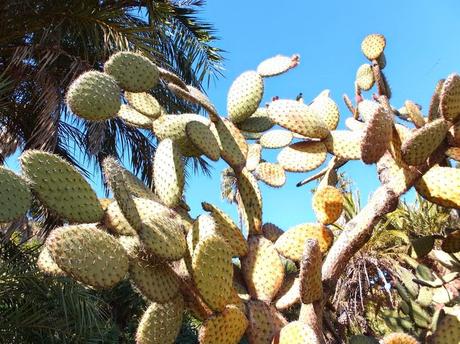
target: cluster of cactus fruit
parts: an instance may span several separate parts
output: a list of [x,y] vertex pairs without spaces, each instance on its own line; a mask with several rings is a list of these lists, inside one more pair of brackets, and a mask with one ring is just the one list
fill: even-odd
[[[299,100],[277,99],[260,108],[265,79],[288,71],[299,63],[299,56],[276,56],[263,61],[255,71],[244,72],[233,83],[228,93],[226,118],[221,117],[209,99],[197,89],[186,84],[174,74],[156,66],[148,57],[132,52],[115,53],[104,65],[104,71],[88,71],[74,81],[67,91],[67,104],[74,114],[90,121],[102,121],[118,116],[129,125],[145,130],[152,130],[159,143],[154,157],[153,169],[154,191],[149,188],[112,157],[104,161],[104,176],[115,199],[99,199],[78,171],[58,156],[43,151],[27,150],[20,158],[23,177],[1,167],[0,172],[0,222],[13,221],[28,210],[33,197],[68,224],[51,231],[37,264],[44,273],[69,276],[92,288],[110,288],[126,278],[150,303],[138,325],[136,340],[139,344],[175,343],[185,309],[204,322],[198,331],[201,344],[237,344],[245,335],[250,344],[291,343],[324,343],[330,340],[322,327],[322,308],[344,264],[370,237],[375,219],[392,209],[391,202],[413,186],[426,199],[447,207],[460,208],[460,170],[450,167],[447,159],[460,159],[460,76],[452,73],[436,87],[427,118],[415,103],[408,102],[399,110],[389,105],[390,89],[382,71],[386,63],[384,53],[386,42],[382,35],[372,33],[363,40],[361,49],[370,62],[358,68],[355,85],[355,105],[346,95],[344,100],[352,115],[345,122],[350,130],[337,130],[340,109],[325,90],[308,105]],[[202,202],[204,213],[193,219],[184,198],[184,158],[204,156],[214,161],[223,158],[235,175],[243,223],[248,233],[247,239],[229,216],[215,205]],[[318,222],[300,224],[284,232],[274,224],[262,222],[262,197],[257,181],[279,188],[286,183],[286,172],[305,172],[314,170],[326,161],[328,153],[333,156],[326,168],[298,185],[321,179],[311,202]],[[341,217],[344,200],[337,186],[337,170],[349,160],[361,160],[367,164],[377,164],[383,188],[357,218],[352,220],[333,245],[334,236],[329,226]],[[198,114],[167,114],[157,100],[149,93],[161,81],[177,96],[199,105],[207,112],[208,118]],[[460,311],[457,305],[431,334],[433,344],[458,344]],[[416,339],[404,333],[393,333],[382,339],[381,343],[417,343]],[[460,251],[460,236],[455,232],[442,240],[452,253]],[[262,149],[281,149],[276,162],[262,161]],[[288,322],[284,313],[295,305],[301,305],[298,320]],[[375,84],[378,91],[372,100],[363,98],[362,92],[372,89]],[[397,116],[413,124],[415,129],[396,123]],[[373,343],[375,339],[359,336],[354,342]],[[403,300],[410,305],[416,294]]]

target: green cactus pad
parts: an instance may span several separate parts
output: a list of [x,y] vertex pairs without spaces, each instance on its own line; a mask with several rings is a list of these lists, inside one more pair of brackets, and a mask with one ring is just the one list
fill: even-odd
[[118,113],[118,117],[122,119],[125,123],[129,125],[137,128],[150,129],[152,125],[152,119],[144,115],[128,105],[122,104]]
[[339,110],[338,106],[333,99],[330,98],[328,94],[327,95],[317,96],[314,100],[309,106],[309,107],[324,123],[329,130],[336,130],[340,117]]
[[386,44],[386,40],[384,36],[380,34],[372,34],[365,37],[361,44],[361,49],[364,55],[370,60],[374,60],[379,58],[383,54]]
[[261,136],[260,141],[261,146],[265,148],[276,149],[285,147],[291,143],[293,136],[291,132],[286,130],[281,130],[277,129],[265,133]]
[[166,303],[151,303],[143,315],[139,323],[136,334],[136,344],[174,344],[180,330],[183,318],[184,304],[183,296],[179,295]]
[[87,120],[98,121],[109,119],[115,117],[121,105],[120,96],[121,91],[116,82],[110,75],[96,71],[89,71],[80,75],[70,86],[66,95],[66,102],[71,111],[76,115]]
[[189,121],[186,126],[186,132],[188,137],[193,144],[205,155],[211,160],[216,161],[220,158],[220,152],[221,154],[219,138],[211,129],[211,125],[214,126],[214,124],[210,123],[207,125],[201,122],[195,121]]
[[257,73],[263,77],[271,77],[279,75],[284,73],[295,67],[299,64],[300,59],[299,55],[295,54],[290,57],[281,55],[277,55],[273,57],[266,59],[259,64],[257,68]]
[[242,122],[252,115],[257,109],[262,99],[264,88],[264,83],[262,78],[256,71],[248,71],[243,73],[235,79],[230,88],[227,97],[227,110],[229,119],[234,123]]
[[434,166],[414,185],[418,193],[428,200],[445,207],[450,207],[460,209],[460,170],[455,168]]
[[139,259],[139,255],[145,253],[143,250],[142,245],[140,241],[139,237],[136,233],[136,235],[131,235],[127,236],[123,235],[119,236],[118,239],[119,243],[121,244],[128,255],[129,259],[131,260],[135,260]]
[[442,87],[440,97],[440,103],[439,105],[443,116],[447,121],[455,122],[458,118],[460,114],[460,75],[456,74],[450,74],[446,79]]
[[300,141],[282,149],[278,155],[277,160],[284,170],[291,172],[305,172],[310,171],[320,166],[326,159],[327,152],[326,147],[323,142]]
[[374,76],[371,65],[367,64],[362,64],[358,69],[356,73],[356,83],[359,88],[360,89],[366,91],[370,90],[373,87],[374,83]]
[[56,263],[52,257],[47,247],[45,246],[44,245],[38,257],[37,262],[37,266],[39,270],[46,274],[53,276],[65,276],[66,274]]
[[305,242],[300,267],[300,272],[299,276],[300,280],[300,296],[303,304],[308,304],[321,299],[323,294],[321,277],[322,255],[317,239],[307,239]]
[[222,312],[217,314],[206,320],[200,328],[199,333],[199,340],[200,344],[238,344],[245,332],[248,325],[248,321],[244,313],[234,305],[228,305]]
[[158,118],[161,114],[161,107],[155,97],[148,93],[144,92],[134,93],[136,92],[125,92],[124,95],[130,106],[142,114],[154,120]]
[[257,179],[260,180],[266,184],[273,187],[279,187],[283,186],[286,182],[286,175],[285,171],[281,165],[279,164],[267,162],[261,162],[257,167],[254,172]]
[[251,172],[255,170],[260,161],[261,157],[262,147],[260,144],[256,143],[254,144],[249,144],[248,146],[248,150],[246,164],[246,169]]
[[110,57],[104,65],[104,72],[112,76],[125,91],[134,92],[145,92],[154,87],[158,83],[159,77],[159,71],[155,64],[148,58],[140,54],[129,52],[118,52]]
[[331,132],[327,139],[324,142],[329,153],[334,155],[339,158],[350,160],[357,160],[361,159],[361,142],[363,135],[361,132],[355,132],[344,130],[336,130]]
[[243,219],[250,234],[254,234],[261,233],[262,217],[262,198],[259,187],[255,178],[247,169],[243,169],[240,173],[237,174],[237,185],[244,208],[244,212]]
[[153,176],[156,193],[164,204],[169,207],[173,207],[178,204],[181,199],[185,182],[184,169],[184,163],[177,145],[170,139],[165,139],[158,144],[155,154],[153,165]]
[[215,124],[222,145],[221,152],[222,157],[231,167],[237,171],[242,169],[245,166],[248,149],[248,147],[245,139],[237,127],[234,126],[233,123],[225,119],[219,119]]
[[250,344],[264,344],[271,343],[274,336],[280,331],[283,326],[287,324],[287,320],[271,305],[269,305],[262,301],[252,300],[247,303],[249,325],[246,333]]
[[107,208],[105,212],[104,223],[108,229],[116,234],[121,235],[127,235],[127,236],[136,234],[136,232],[126,219],[121,210],[117,202],[113,201]]
[[267,107],[262,107],[264,108],[259,108],[249,117],[245,120],[237,124],[238,128],[241,130],[253,133],[258,133],[266,131],[272,128],[274,125],[273,121],[270,119]]
[[50,252],[53,259],[59,267],[69,275],[82,283],[98,288],[110,288],[122,280],[128,272],[128,256],[122,246],[115,238],[103,231],[97,228],[96,224],[89,224],[87,225],[75,225],[58,228],[52,231],[46,242],[46,246]]
[[2,166],[0,166],[0,223],[13,221],[24,215],[31,206],[32,196],[29,187],[24,179],[13,172]]
[[20,159],[22,170],[30,182],[31,188],[43,204],[47,208],[55,213],[62,218],[71,222],[86,223],[99,222],[102,218],[104,214],[103,210],[94,191],[88,183],[78,172],[74,167],[60,157],[43,151],[35,150],[27,150],[21,155]]
[[366,123],[366,126],[363,131],[363,135],[361,145],[361,160],[366,164],[376,163],[388,149],[391,143],[393,128],[393,124],[392,115],[386,111],[380,106],[371,116]]

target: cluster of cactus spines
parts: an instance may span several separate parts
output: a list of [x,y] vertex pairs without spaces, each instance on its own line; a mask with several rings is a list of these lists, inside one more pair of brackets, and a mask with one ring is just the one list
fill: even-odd
[[[39,269],[48,274],[69,276],[93,288],[109,288],[124,279],[129,279],[134,288],[150,303],[137,329],[137,344],[173,343],[179,331],[183,313],[186,309],[203,322],[199,332],[200,343],[238,343],[245,334],[250,344],[293,343],[324,343],[330,339],[322,325],[324,304],[334,291],[336,282],[349,260],[371,237],[373,227],[382,216],[394,208],[400,196],[413,186],[424,198],[447,207],[460,208],[460,171],[446,165],[446,150],[460,148],[457,119],[460,114],[460,77],[454,74],[437,84],[427,118],[413,102],[406,102],[404,109],[397,110],[389,104],[390,88],[382,70],[387,63],[383,52],[387,42],[382,35],[374,34],[363,39],[361,49],[370,62],[358,68],[355,84],[355,104],[345,95],[344,100],[351,113],[345,124],[352,130],[337,130],[340,110],[325,89],[307,106],[302,99],[277,99],[260,108],[266,78],[284,73],[298,65],[300,56],[276,56],[262,62],[255,71],[248,71],[239,76],[231,86],[227,101],[228,118],[221,118],[212,102],[199,90],[185,83],[175,74],[157,66],[145,56],[129,52],[116,53],[105,63],[104,72],[90,71],[83,74],[68,88],[67,103],[74,114],[88,120],[101,121],[117,116],[129,125],[153,132],[159,142],[153,163],[154,192],[112,157],[106,158],[103,164],[105,177],[115,200],[99,200],[84,178],[62,158],[40,151],[27,151],[20,157],[25,180],[2,168],[0,175],[0,221],[12,221],[24,215],[31,203],[30,189],[37,201],[69,224],[52,231],[38,260]],[[214,161],[224,159],[236,181],[239,210],[248,234],[247,238],[229,216],[212,204],[202,202],[204,213],[193,220],[184,199],[184,159],[191,156],[205,156]],[[312,207],[319,222],[298,224],[284,232],[274,224],[263,222],[262,197],[258,184],[259,180],[273,187],[285,185],[286,172],[304,172],[316,169],[326,161],[328,154],[333,156],[326,168],[297,185],[321,178],[312,200]],[[347,224],[334,243],[334,234],[328,226],[340,218],[343,207],[343,196],[337,187],[337,169],[350,160],[361,160],[368,165],[376,163],[382,185],[361,212]],[[207,111],[209,118],[196,114],[168,114],[149,92],[160,80],[176,95],[201,106]],[[445,310],[432,334],[435,343],[447,343],[458,334],[458,307],[451,311]],[[444,238],[442,247],[448,252],[459,252],[459,233],[454,232]],[[413,281],[402,273],[404,285],[426,304],[426,289],[413,287]],[[393,334],[382,339],[382,343],[415,343],[407,335]],[[276,162],[261,160],[261,151],[265,149],[281,149]],[[284,315],[295,305],[300,305],[299,319],[288,323]],[[394,122],[395,115],[413,123],[415,130]],[[376,86],[377,93],[372,100],[365,99],[362,94]],[[351,341],[366,340],[371,338],[355,336]],[[432,279],[424,283],[445,285]],[[6,195],[21,195],[13,200]]]

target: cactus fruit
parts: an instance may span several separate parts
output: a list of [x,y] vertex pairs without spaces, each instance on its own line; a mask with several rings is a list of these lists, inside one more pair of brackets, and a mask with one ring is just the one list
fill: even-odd
[[299,293],[300,285],[300,279],[294,274],[290,274],[285,278],[281,288],[278,292],[277,297],[275,301],[275,307],[281,311],[286,310],[291,307],[295,304],[300,302],[300,291]]
[[254,172],[257,179],[260,180],[266,184],[273,187],[280,187],[284,185],[286,181],[286,174],[284,169],[279,164],[267,162],[261,162],[257,167]]
[[210,308],[216,311],[222,311],[227,304],[233,285],[232,249],[220,236],[211,234],[200,240],[193,253],[192,261],[193,275],[196,286],[203,298]]
[[95,192],[88,183],[72,165],[56,155],[42,151],[36,150],[27,150],[21,155],[20,159],[22,170],[25,175],[30,182],[31,188],[45,207],[54,212],[61,217],[72,222],[85,223],[99,222],[102,218],[104,214]]
[[89,71],[79,76],[70,86],[66,95],[66,102],[71,111],[76,115],[87,120],[96,121],[101,121],[115,117],[119,110],[121,105],[120,96],[121,91],[115,80],[110,76],[104,73],[96,71]]
[[118,52],[110,57],[104,65],[104,72],[112,76],[120,86],[122,88],[126,91],[133,92],[145,92],[154,87],[158,83],[159,77],[159,71],[155,64],[148,58],[140,54],[129,52]]
[[328,136],[329,131],[325,123],[317,116],[315,112],[306,105],[298,101],[285,99],[281,99],[270,103],[268,110],[269,111],[269,115],[273,122],[291,131],[310,138],[324,138]]
[[274,149],[281,148],[286,146],[290,144],[293,138],[293,134],[289,131],[283,130],[276,129],[278,130],[273,130],[265,133],[261,136],[260,141],[261,146],[265,148]]
[[259,108],[249,117],[245,120],[237,124],[238,128],[241,130],[254,133],[258,133],[266,131],[272,128],[274,125],[273,121],[270,119],[267,107],[262,107],[264,108]]
[[134,93],[136,92],[124,92],[124,95],[130,106],[142,114],[154,120],[158,118],[161,114],[161,107],[155,97],[148,93],[144,92]]
[[122,119],[125,123],[129,125],[137,128],[150,129],[152,125],[152,119],[144,115],[128,105],[122,104],[118,113],[118,117]]
[[275,225],[271,223],[264,223],[262,227],[262,232],[264,237],[274,243],[284,232],[282,229]]
[[107,208],[105,212],[104,223],[108,229],[116,234],[121,235],[135,235],[136,231],[132,227],[126,219],[121,210],[117,202],[113,201]]
[[227,104],[228,118],[234,123],[242,122],[251,116],[257,109],[262,99],[264,88],[264,83],[262,78],[256,71],[248,71],[243,73],[234,80],[228,92],[227,99]]
[[244,167],[246,163],[246,159],[248,151],[248,147],[244,137],[241,133],[238,128],[233,125],[233,123],[225,119],[220,119],[215,123],[216,127],[222,147],[221,154],[222,158],[236,171],[240,170]]
[[384,36],[380,34],[372,34],[365,37],[361,44],[361,49],[364,55],[371,61],[377,59],[381,56],[384,51],[386,44],[386,40]]
[[305,141],[300,141],[282,149],[278,155],[277,160],[284,170],[291,172],[305,172],[310,171],[318,167],[326,160],[327,150],[325,145],[323,142]]
[[392,115],[381,107],[379,107],[371,116],[366,123],[366,126],[363,131],[363,136],[361,144],[361,160],[366,164],[376,163],[383,155],[389,147],[392,138],[393,124]]
[[181,327],[184,307],[184,302],[182,296],[180,295],[165,303],[151,303],[141,318],[136,334],[136,344],[174,344]]
[[248,325],[248,321],[244,313],[234,305],[227,305],[222,312],[215,315],[205,321],[199,331],[199,340],[201,344],[238,344],[240,341]]
[[361,143],[363,135],[362,132],[349,131],[345,130],[335,130],[330,132],[330,134],[324,142],[328,152],[334,155],[338,158],[342,158],[348,160],[357,160],[361,159]]
[[248,151],[247,155],[246,166],[245,166],[248,171],[254,171],[257,167],[260,161],[261,157],[262,147],[260,144],[256,143],[254,144],[249,144],[248,147]]
[[308,107],[315,112],[317,116],[321,119],[329,130],[335,130],[337,127],[340,118],[339,109],[337,105],[328,95],[323,95],[325,96],[320,96],[316,97],[314,101]]
[[323,294],[321,277],[322,255],[317,239],[308,239],[305,241],[303,253],[300,265],[300,272],[299,276],[300,282],[300,296],[302,303],[309,304],[321,299]]
[[154,302],[164,303],[174,298],[179,292],[179,283],[173,271],[167,264],[159,262],[153,263],[148,262],[138,259],[139,260],[132,261],[129,268],[129,276],[136,289],[140,291],[142,295],[146,297],[149,301]]
[[367,64],[362,64],[358,69],[356,73],[356,83],[359,88],[360,89],[366,91],[370,90],[373,86],[375,81],[371,65]]
[[51,233],[46,242],[46,246],[57,265],[70,276],[83,283],[98,288],[108,288],[113,286],[122,280],[128,272],[128,257],[122,246],[114,237],[99,229],[93,224],[87,225],[75,225],[57,228]]
[[46,274],[54,276],[65,276],[66,274],[56,263],[52,257],[47,247],[43,246],[37,260],[37,266],[39,270]]
[[447,167],[434,166],[414,185],[418,193],[425,198],[430,201],[445,207],[450,207],[460,209],[460,170],[458,169]]
[[257,69],[257,73],[263,77],[269,77],[276,76],[282,74],[295,67],[299,64],[300,56],[298,55],[294,55],[290,57],[281,55],[277,55],[267,59],[263,61],[258,65]]
[[216,161],[220,158],[220,144],[217,137],[210,128],[210,125],[215,125],[209,122],[209,126],[201,122],[195,121],[191,121],[186,124],[186,132],[188,137],[193,144],[205,155],[211,160]]
[[450,74],[446,79],[442,87],[440,97],[440,103],[439,105],[443,116],[447,121],[455,122],[460,114],[460,75],[456,74]]
[[271,343],[273,338],[287,322],[275,308],[271,305],[269,305],[262,301],[252,300],[247,303],[249,325],[248,323],[247,336],[250,344],[264,344]]
[[289,229],[281,235],[275,243],[275,247],[278,252],[285,257],[297,262],[301,260],[304,247],[304,243],[306,239],[317,239],[319,244],[320,249],[323,254],[329,249],[333,241],[333,233],[329,228],[321,224],[309,223],[305,223],[293,227]]
[[240,196],[245,210],[244,219],[249,233],[254,234],[261,233],[262,219],[262,198],[259,187],[255,178],[250,172],[244,169],[237,175],[237,184]]
[[407,334],[403,333],[390,333],[383,338],[382,343],[385,344],[419,344],[419,342],[413,337]]
[[182,197],[185,180],[184,173],[184,163],[183,161],[177,145],[170,139],[165,139],[158,144],[155,154],[153,165],[153,176],[156,193],[164,204],[170,207],[172,207],[178,204]]
[[444,139],[448,130],[448,124],[442,117],[412,132],[410,136],[404,141],[401,148],[403,160],[409,165],[413,165],[416,166],[422,164],[436,149]]
[[241,265],[244,278],[250,295],[254,298],[268,302],[274,299],[283,282],[284,276],[284,267],[279,256],[272,243],[260,235],[254,235],[249,237],[248,242],[249,247],[248,254],[241,259]]
[[273,339],[272,344],[302,344],[306,343],[313,344],[320,344],[321,342],[318,338],[313,329],[309,326],[298,321],[293,321],[288,324],[282,328],[279,334]]
[[336,188],[332,186],[324,186],[317,189],[312,198],[312,206],[318,221],[321,223],[326,225],[331,224],[338,220],[342,212],[344,204],[344,199],[342,193]]
[[24,215],[30,207],[32,200],[31,192],[27,183],[24,179],[13,172],[2,166],[0,166],[0,223],[13,221]]
[[407,111],[407,115],[411,120],[417,128],[423,127],[424,126],[426,122],[418,106],[413,102],[409,100],[408,99],[405,103],[405,107]]

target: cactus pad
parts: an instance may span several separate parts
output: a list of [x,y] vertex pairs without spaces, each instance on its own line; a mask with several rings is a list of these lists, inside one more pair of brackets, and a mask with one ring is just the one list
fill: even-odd
[[273,187],[280,187],[284,185],[286,181],[286,174],[282,166],[279,165],[279,164],[267,162],[261,162],[255,170],[255,174],[257,179],[262,181],[266,184]]
[[269,305],[262,301],[252,300],[247,303],[249,326],[248,324],[247,335],[250,344],[264,344],[271,343],[273,338],[287,322],[277,310],[273,306]]
[[297,66],[299,63],[300,55],[294,55],[290,57],[281,55],[276,56],[272,57],[265,60],[260,63],[257,68],[257,73],[263,77],[270,77],[280,75]]
[[371,65],[367,64],[362,64],[358,69],[356,73],[356,83],[359,88],[360,89],[366,91],[370,90],[373,86],[375,81],[374,76]]
[[295,172],[305,172],[310,171],[318,167],[326,160],[327,150],[325,145],[323,142],[301,141],[284,148],[279,152],[277,159],[279,163],[286,171]]
[[248,321],[244,313],[234,305],[228,305],[222,312],[211,317],[204,322],[199,331],[199,338],[200,344],[238,344],[244,334],[248,325]]
[[393,127],[392,115],[386,111],[380,106],[371,116],[367,122],[363,132],[363,136],[361,144],[361,159],[364,163],[369,164],[376,163],[383,155],[389,147],[391,142]]
[[414,185],[418,193],[428,200],[445,207],[450,207],[460,209],[460,170],[458,169],[447,167],[434,166]]
[[309,326],[299,321],[293,321],[288,324],[282,328],[280,332],[275,338],[272,342],[272,344],[302,344],[306,343],[313,344],[320,344],[321,342],[317,337],[313,329]]
[[135,235],[136,231],[132,227],[126,219],[121,210],[117,202],[113,201],[107,208],[105,214],[104,223],[108,229],[115,233],[119,235]]
[[249,171],[254,171],[259,163],[261,158],[262,147],[260,144],[256,143],[248,145],[248,151],[246,163],[246,169]]
[[44,245],[38,257],[37,262],[37,266],[39,270],[46,274],[48,274],[54,276],[65,276],[66,274],[56,263],[52,257],[47,247],[45,246]]
[[264,223],[262,227],[262,232],[264,237],[272,242],[274,242],[285,232],[280,228],[272,223]]
[[361,143],[363,135],[361,132],[357,132],[344,130],[336,130],[330,132],[330,134],[324,142],[328,152],[334,155],[338,158],[341,158],[349,160],[357,160],[361,159]]
[[267,107],[259,108],[252,115],[242,122],[238,123],[238,128],[244,131],[255,133],[258,133],[266,131],[272,128],[274,125],[273,121],[270,119]]
[[361,49],[364,55],[370,60],[374,60],[379,58],[384,51],[386,44],[386,40],[384,36],[380,34],[372,34],[365,37],[361,44]]
[[342,212],[344,204],[344,199],[342,193],[336,188],[332,186],[325,186],[317,189],[312,198],[312,206],[318,221],[324,225],[331,224],[338,220]]
[[108,288],[113,286],[122,280],[128,271],[128,257],[122,246],[114,237],[99,229],[94,225],[75,225],[71,226],[61,227],[52,231],[46,242],[46,246],[50,252],[53,259],[59,267],[69,275],[82,283],[99,288]]
[[122,119],[125,123],[131,126],[138,128],[150,129],[152,125],[152,119],[144,115],[128,105],[122,104],[118,113],[118,117]]
[[293,134],[289,131],[283,130],[276,129],[278,130],[273,130],[265,133],[261,136],[260,141],[261,146],[265,148],[275,149],[284,147],[290,144],[293,138]]
[[460,251],[460,230],[455,230],[447,235],[445,239],[443,240],[442,245],[442,249],[444,252],[451,253],[455,253]]
[[413,337],[407,334],[403,333],[390,333],[383,338],[382,343],[385,344],[419,344],[419,342]]
[[244,169],[237,175],[237,184],[240,196],[244,207],[245,213],[243,217],[247,227],[249,234],[261,233],[262,217],[262,198],[259,187],[255,178],[250,172]]
[[135,93],[133,92],[125,92],[124,95],[130,106],[142,114],[154,120],[158,118],[161,114],[161,107],[155,97],[148,93],[144,92]]
[[325,96],[320,96],[316,97],[314,101],[310,104],[309,108],[321,119],[329,130],[335,130],[338,124],[340,116],[338,107],[334,100],[327,95],[323,95]]
[[365,99],[358,103],[357,107],[358,111],[361,116],[362,119],[366,122],[370,120],[374,115],[376,111],[378,111],[380,104],[375,101]]
[[451,308],[445,307],[444,308],[446,314],[439,318],[436,326],[436,330],[432,337],[433,344],[460,344],[460,308],[458,305]]
[[66,95],[66,102],[72,112],[78,116],[87,120],[98,121],[109,119],[115,117],[121,105],[120,96],[121,91],[116,82],[110,75],[96,71],[89,71],[79,76],[70,86]]
[[227,97],[227,110],[229,119],[234,123],[242,122],[252,115],[257,109],[262,99],[264,88],[264,83],[262,78],[256,71],[248,71],[243,73],[235,79],[230,88]]
[[426,122],[418,106],[413,102],[409,100],[405,101],[405,108],[407,112],[407,115],[417,128],[423,127],[424,126]]
[[237,171],[242,169],[245,165],[248,151],[248,147],[245,139],[237,127],[234,126],[233,123],[225,119],[219,119],[216,123],[216,127],[222,147],[221,154],[222,158],[233,168]]
[[0,166],[0,223],[13,221],[19,218],[27,212],[31,205],[32,199],[32,194],[25,180],[13,172],[2,166]]
[[300,279],[294,274],[289,274],[285,279],[282,286],[277,294],[277,298],[275,304],[276,308],[281,311],[286,310],[291,307],[295,304],[300,302]]
[[23,172],[30,182],[31,188],[43,204],[49,209],[61,217],[72,222],[85,223],[99,222],[102,218],[104,214],[101,206],[95,193],[87,182],[72,165],[56,155],[37,150],[27,150],[21,155],[20,160]]
[[189,121],[186,126],[186,132],[188,137],[193,144],[205,155],[211,160],[216,161],[220,158],[220,145],[218,139],[219,139],[210,128],[210,126],[215,124],[209,123],[209,126],[201,122],[195,121]]
[[323,293],[321,277],[322,255],[317,239],[307,239],[304,244],[304,248],[300,266],[300,272],[299,276],[300,280],[300,296],[302,303],[307,304],[312,303],[322,298]]
[[104,65],[104,71],[115,79],[120,86],[122,88],[126,91],[133,92],[144,92],[154,87],[158,83],[159,77],[159,71],[155,64],[148,58],[140,54],[129,52],[118,52],[109,58]]
[[442,87],[440,97],[440,105],[441,112],[444,118],[449,121],[455,122],[460,114],[460,75],[456,74],[451,74],[445,81]]

